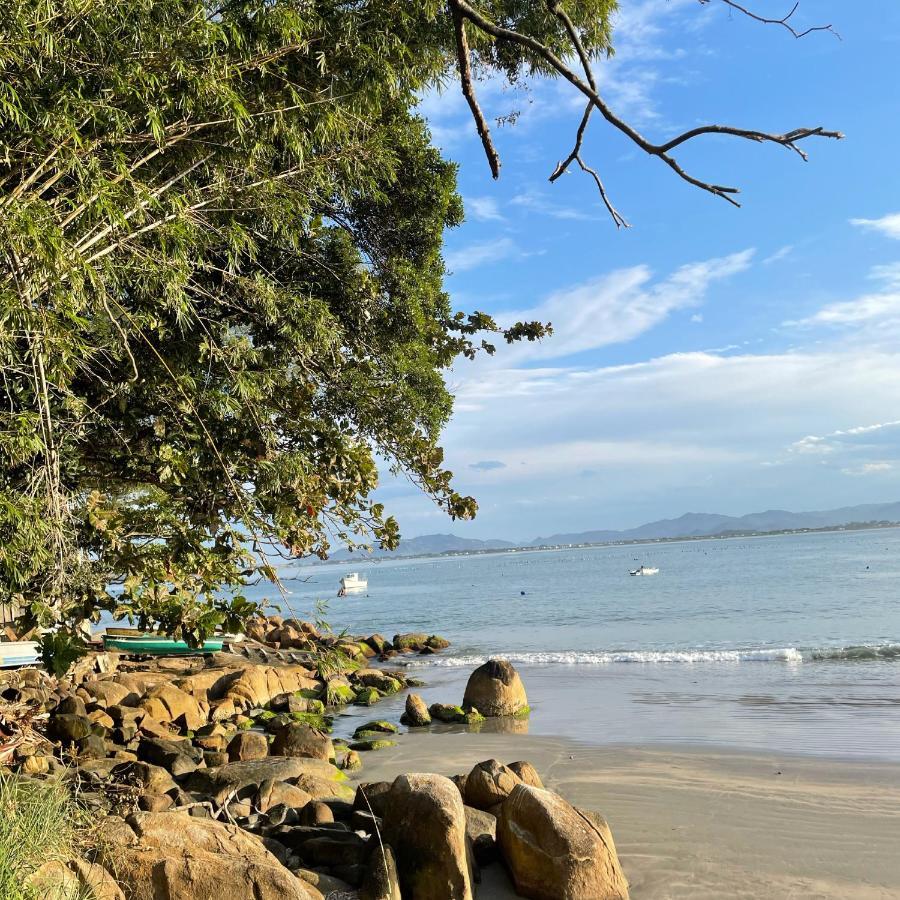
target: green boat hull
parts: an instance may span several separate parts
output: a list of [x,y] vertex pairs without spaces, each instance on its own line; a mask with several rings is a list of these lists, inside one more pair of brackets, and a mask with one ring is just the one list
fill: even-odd
[[105,649],[116,650],[127,653],[147,655],[198,655],[222,651],[225,641],[221,638],[208,638],[201,647],[195,648],[190,647],[186,642],[156,636],[136,637],[127,637],[104,635],[103,640]]

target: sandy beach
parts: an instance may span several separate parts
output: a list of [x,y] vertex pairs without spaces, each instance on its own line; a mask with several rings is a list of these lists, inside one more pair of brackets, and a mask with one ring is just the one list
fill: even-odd
[[[365,755],[364,768],[356,780],[390,779],[403,772],[426,771],[450,774],[468,771],[474,763],[492,757],[505,762],[525,758],[535,765],[547,784],[575,804],[601,812],[610,822],[634,900],[765,898],[869,900],[900,897],[900,766],[887,763],[847,762],[786,755],[747,755],[735,752],[670,748],[594,747],[554,738],[496,734],[411,734],[400,735],[397,747]],[[491,900],[515,898],[500,864],[486,868],[479,896]]]

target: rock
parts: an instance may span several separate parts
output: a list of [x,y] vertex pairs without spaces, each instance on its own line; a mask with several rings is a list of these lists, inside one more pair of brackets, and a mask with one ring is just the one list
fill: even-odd
[[50,758],[40,755],[33,755],[26,757],[21,766],[20,771],[27,775],[33,776],[46,774],[50,769]]
[[371,706],[378,702],[382,698],[382,694],[374,687],[364,687],[355,694],[354,702],[356,705]]
[[229,760],[233,762],[264,759],[268,756],[269,745],[266,736],[262,733],[251,731],[243,731],[235,735],[228,744],[227,751]]
[[461,723],[465,721],[465,712],[461,707],[447,704],[442,704],[434,703],[429,708],[429,712],[432,718],[445,723]]
[[[296,785],[310,794],[314,799],[326,801],[337,800],[345,801],[353,799],[353,790],[347,785],[330,780],[323,779],[312,775],[302,775],[296,780]],[[346,778],[343,773],[337,772],[342,778]]]
[[[234,762],[216,769],[198,769],[188,777],[184,785],[186,789],[209,797],[219,804],[232,791],[241,793],[252,786],[254,794],[265,781],[277,782],[290,781],[309,794],[311,799],[321,795],[337,797],[351,793],[341,782],[347,778],[330,763],[317,759],[271,756],[266,759]],[[315,787],[316,792],[307,790],[307,785]]]
[[144,738],[138,748],[138,759],[164,768],[176,778],[190,773],[196,770],[203,761],[203,754],[200,749],[193,747],[188,741],[175,741],[159,738]]
[[254,804],[261,812],[265,813],[275,806],[282,806],[288,809],[302,809],[313,800],[311,795],[294,785],[284,782],[278,782],[267,778],[259,787],[254,799]]
[[388,845],[384,844],[375,848],[369,858],[359,891],[359,900],[401,900],[400,888],[396,862],[392,848]]
[[431,774],[405,774],[395,780],[386,799],[384,814],[384,840],[393,848],[396,858],[402,894],[418,900],[472,900],[472,873],[467,851],[464,807],[458,790],[448,778]]
[[334,758],[334,748],[330,739],[305,723],[297,722],[291,722],[276,732],[271,748],[271,755],[329,760]]
[[505,801],[512,791],[522,781],[511,769],[494,759],[491,759],[477,764],[467,776],[465,788],[465,801],[467,805],[480,810],[487,810]]
[[203,761],[206,767],[211,768],[216,768],[226,765],[231,761],[227,753],[222,751],[211,751],[203,750]]
[[628,887],[612,843],[597,824],[581,814],[556,793],[519,783],[502,805],[497,828],[498,843],[518,894],[535,900],[628,900]]
[[95,709],[87,714],[88,719],[94,724],[102,727],[108,731],[114,729],[115,723],[111,716],[109,716],[103,709]]
[[425,703],[421,696],[417,694],[411,693],[406,698],[405,710],[400,722],[408,726],[415,727],[422,727],[431,724],[431,716]]
[[321,683],[312,677],[311,671],[301,666],[283,666],[279,667],[257,666],[249,666],[239,673],[228,686],[223,698],[231,701],[236,709],[242,710],[258,707],[264,707],[272,698],[281,694],[309,690],[317,693],[321,692]]
[[105,759],[107,754],[107,749],[105,740],[101,737],[95,734],[91,734],[79,740],[76,744],[79,758],[84,759]]
[[307,865],[332,867],[341,866],[360,866],[365,862],[368,852],[365,840],[351,832],[334,832],[327,836],[313,838],[304,842],[297,850],[301,858]]
[[387,734],[394,734],[399,731],[398,727],[389,722],[382,720],[374,720],[366,723],[356,728],[353,736],[356,736],[362,732],[379,732]]
[[134,707],[117,704],[106,706],[107,714],[112,718],[115,725],[121,726],[130,725],[136,727],[146,714],[144,710],[139,707]]
[[426,641],[426,648],[437,651],[447,649],[450,645],[449,641],[437,635],[430,635]]
[[497,818],[489,813],[466,805],[465,809],[466,823],[466,834],[472,846],[475,859],[479,866],[487,866],[498,858],[498,849],[496,839]]
[[73,714],[61,714],[52,716],[48,723],[47,734],[50,739],[65,744],[69,744],[88,737],[92,732],[92,723],[87,717]]
[[135,706],[139,700],[139,694],[129,687],[120,683],[116,680],[108,679],[108,680],[85,682],[84,687],[96,702],[106,707],[109,712],[110,706],[119,705]]
[[357,786],[352,809],[370,812],[379,818],[383,818],[387,803],[393,783],[385,781],[362,783]]
[[364,643],[368,645],[375,653],[379,655],[383,653],[388,643],[382,635],[378,634],[374,634],[364,639]]
[[[258,838],[236,827],[178,812],[151,813],[139,812],[129,818],[128,823],[138,839],[139,848],[116,848],[111,860],[130,900],[157,900],[162,897],[184,897],[193,900],[282,900],[322,900],[322,893],[289,872],[264,846]],[[108,855],[101,849],[103,860]]]
[[294,873],[309,884],[315,887],[329,900],[332,896],[339,897],[346,895],[353,896],[353,888],[349,883],[330,875],[308,869],[300,868]]
[[380,750],[395,746],[397,742],[388,739],[378,738],[366,738],[368,739],[354,741],[349,745],[351,751],[364,752]]
[[355,771],[362,768],[362,760],[357,751],[355,750],[348,750],[342,761],[341,768],[347,771]]
[[463,774],[451,776],[451,780],[457,787],[465,802],[465,794],[467,775]]
[[75,695],[71,695],[62,699],[57,705],[54,711],[54,715],[72,715],[79,716],[83,718],[88,716],[87,710],[84,701],[79,697]]
[[208,707],[204,709],[194,697],[171,684],[164,682],[151,689],[139,705],[158,722],[172,722],[185,729],[195,730],[208,722]]
[[421,633],[407,633],[395,635],[392,640],[392,648],[400,652],[413,651],[419,651],[427,645],[428,635]]
[[399,680],[386,673],[376,669],[360,669],[354,675],[354,679],[357,683],[370,688],[374,688],[384,694],[393,694],[398,692],[402,686]]
[[326,804],[319,801],[311,801],[300,810],[299,819],[299,824],[311,826],[335,822],[334,815],[330,807]]
[[41,898],[52,898],[52,900],[77,900],[78,896],[81,891],[81,885],[77,875],[62,862],[58,860],[52,860],[42,864],[39,868],[25,879],[26,896],[33,896]]
[[171,773],[161,767],[140,760],[139,762],[124,762],[116,764],[111,773],[112,777],[119,781],[136,785],[142,788],[145,793],[164,794],[177,787]]
[[463,707],[478,709],[482,715],[491,717],[521,715],[526,714],[528,709],[526,693],[519,675],[508,661],[500,659],[491,659],[476,669],[469,678],[464,694]]
[[526,761],[517,761],[509,764],[509,767],[524,783],[537,788],[543,788],[544,786],[538,772],[531,764]]
[[92,900],[125,900],[125,895],[111,874],[102,866],[80,859],[75,859],[69,862],[69,866],[76,876],[81,887],[90,893]]
[[167,794],[159,794],[147,793],[138,798],[138,806],[140,810],[151,812],[163,812],[169,810],[174,804],[173,798]]

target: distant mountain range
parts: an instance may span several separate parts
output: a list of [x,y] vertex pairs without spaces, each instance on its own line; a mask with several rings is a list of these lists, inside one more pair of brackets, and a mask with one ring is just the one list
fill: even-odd
[[[413,556],[460,552],[473,552],[539,546],[722,536],[732,533],[769,532],[809,528],[826,528],[877,522],[900,522],[900,502],[866,504],[829,510],[798,512],[782,510],[769,510],[737,517],[717,514],[687,513],[675,519],[664,519],[625,530],[602,530],[554,534],[522,544],[503,540],[478,540],[447,534],[433,534],[403,540],[396,552],[374,551],[373,556]],[[346,551],[339,551],[330,558],[337,560],[359,558],[361,554],[351,554]]]

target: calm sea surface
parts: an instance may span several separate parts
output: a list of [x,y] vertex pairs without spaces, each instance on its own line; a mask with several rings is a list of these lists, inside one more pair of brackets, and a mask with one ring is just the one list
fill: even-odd
[[[361,562],[348,567],[322,566],[297,570],[286,584],[292,613],[308,618],[319,600],[329,600],[327,616],[334,629],[353,633],[425,631],[447,637],[454,645],[439,656],[409,660],[429,686],[422,692],[427,701],[459,702],[468,672],[492,654],[512,659],[524,678],[533,712],[528,726],[530,733],[559,735],[596,743],[692,743],[763,750],[900,759],[900,529],[690,542],[546,552],[520,552],[453,558]],[[338,577],[353,569],[369,579],[368,593],[337,599]],[[630,577],[627,571],[641,564],[661,568],[655,577]]]

